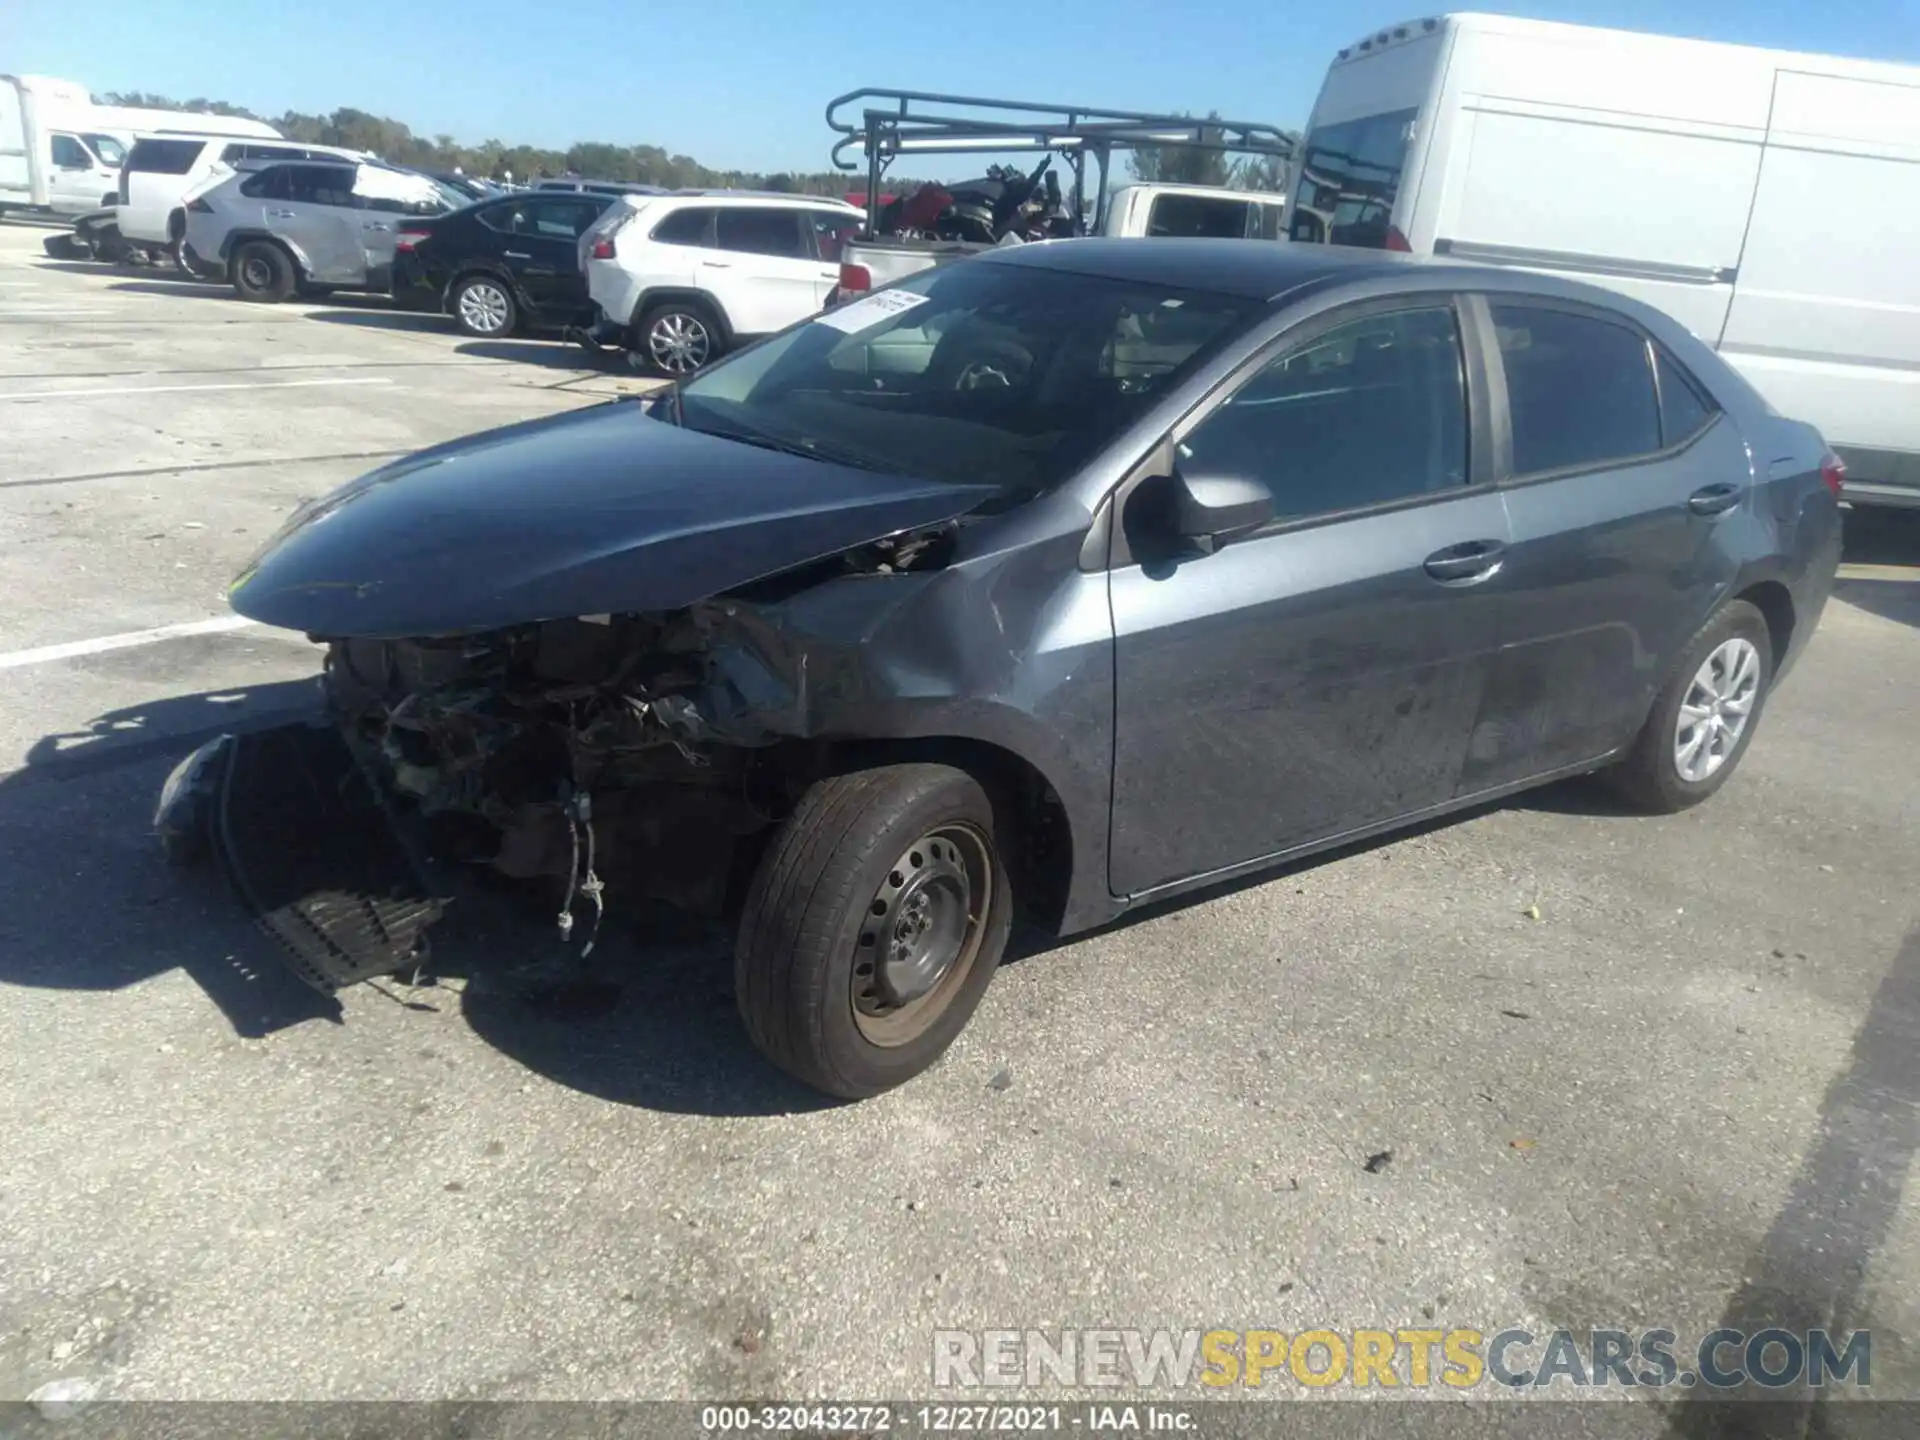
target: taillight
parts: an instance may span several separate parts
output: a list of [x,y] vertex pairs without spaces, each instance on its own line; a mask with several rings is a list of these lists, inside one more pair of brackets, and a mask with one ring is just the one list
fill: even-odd
[[1407,253],[1411,253],[1411,245],[1403,234],[1394,226],[1390,225],[1386,231],[1384,246],[1385,250]]
[[403,230],[397,234],[395,247],[398,252],[412,252],[416,246],[431,238],[431,232],[412,230]]
[[603,236],[594,241],[589,253],[591,259],[600,260],[611,260],[616,258],[615,246],[610,238]]
[[1843,489],[1846,472],[1846,465],[1836,454],[1829,452],[1823,459],[1820,470],[1821,478],[1835,498],[1841,496]]
[[186,204],[185,208],[189,213],[208,214],[214,213],[212,208],[203,197],[195,197]]
[[843,262],[839,268],[839,289],[845,293],[863,293],[871,290],[873,285],[871,273],[867,266]]

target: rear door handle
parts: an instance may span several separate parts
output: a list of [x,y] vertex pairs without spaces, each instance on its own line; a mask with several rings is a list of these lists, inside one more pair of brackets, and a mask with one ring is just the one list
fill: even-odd
[[1473,584],[1492,577],[1504,563],[1504,543],[1491,539],[1465,542],[1444,548],[1429,556],[1424,563],[1425,572],[1436,581],[1452,584]]
[[285,218],[289,219],[296,218],[296,213],[290,210],[284,209],[270,209],[265,212],[270,218]]
[[704,268],[712,268],[717,269],[730,268],[732,262],[727,262],[703,259],[700,263]]
[[526,252],[519,252],[507,251],[503,253],[503,258],[518,260],[525,260],[530,258],[530,254]]
[[1717,515],[1734,507],[1739,501],[1741,492],[1737,485],[1729,483],[1717,483],[1697,489],[1688,499],[1688,509],[1695,514],[1705,516]]

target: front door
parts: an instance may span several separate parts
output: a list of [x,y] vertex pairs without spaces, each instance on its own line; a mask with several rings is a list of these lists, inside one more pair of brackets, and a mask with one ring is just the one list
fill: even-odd
[[817,287],[821,263],[814,255],[812,236],[802,229],[806,213],[796,207],[721,207],[716,214],[715,249],[700,256],[707,289],[723,296],[729,322],[737,335],[750,336],[776,332],[817,312],[823,302]]
[[54,131],[49,137],[51,168],[48,186],[50,207],[58,214],[82,214],[103,208],[103,202],[108,203],[117,182],[115,175],[101,164],[77,135]]
[[1506,493],[1512,526],[1498,656],[1463,774],[1462,789],[1471,794],[1600,758],[1632,739],[1679,648],[1705,620],[1740,571],[1729,540],[1745,523],[1749,462],[1742,439],[1702,388],[1659,345],[1618,317],[1542,300],[1492,297],[1488,307],[1509,400],[1513,481]]
[[1109,578],[1116,643],[1116,732],[1110,881],[1116,894],[1132,895],[1419,811],[1453,796],[1495,638],[1507,515],[1482,457],[1469,457],[1469,402],[1456,312],[1446,297],[1324,320],[1256,366],[1227,398],[1174,439],[1174,464],[1182,473],[1252,477],[1271,491],[1276,520],[1263,531],[1205,554],[1179,553],[1155,539],[1155,517],[1128,502],[1120,518],[1128,553]]

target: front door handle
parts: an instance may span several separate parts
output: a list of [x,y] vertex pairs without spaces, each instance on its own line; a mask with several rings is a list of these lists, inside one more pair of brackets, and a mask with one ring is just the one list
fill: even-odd
[[270,209],[265,212],[268,217],[273,218],[280,218],[291,219],[296,218],[296,212],[286,209]]
[[1738,503],[1741,491],[1737,485],[1729,483],[1716,483],[1697,489],[1688,499],[1688,510],[1697,515],[1708,516],[1720,514],[1730,509]]
[[526,260],[530,258],[529,252],[519,252],[507,251],[502,253],[504,258],[514,260]]
[[1444,548],[1429,556],[1424,563],[1424,569],[1430,577],[1443,583],[1458,585],[1478,583],[1492,577],[1504,563],[1504,543],[1489,539],[1464,542]]
[[727,262],[703,259],[700,263],[702,267],[715,269],[730,268],[732,262]]

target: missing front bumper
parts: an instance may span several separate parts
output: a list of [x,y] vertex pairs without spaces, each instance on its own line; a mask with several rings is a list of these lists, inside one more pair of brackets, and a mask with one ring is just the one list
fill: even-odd
[[243,899],[300,977],[324,993],[423,962],[428,928],[443,915],[449,897],[438,893],[340,734],[330,726],[300,723],[216,738],[180,762],[163,787],[154,826],[170,858],[186,863],[211,850]]

